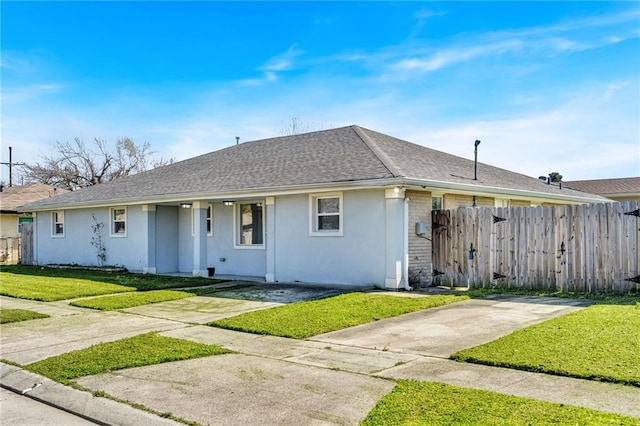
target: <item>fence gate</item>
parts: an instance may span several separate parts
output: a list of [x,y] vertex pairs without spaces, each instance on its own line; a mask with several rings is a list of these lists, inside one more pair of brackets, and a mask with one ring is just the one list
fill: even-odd
[[464,208],[432,212],[433,267],[434,285],[481,287],[512,287],[553,291],[600,292],[625,293],[632,290],[640,290],[640,210],[636,201],[618,203],[519,208]]
[[[452,237],[451,232],[451,210],[432,210],[432,259],[433,271],[432,276],[434,285],[459,286],[463,284],[454,278],[453,255],[451,248]],[[453,283],[458,281],[458,285]],[[445,271],[449,272],[448,275]]]
[[22,223],[21,238],[22,242],[21,246],[21,256],[20,261],[22,265],[33,265],[33,253],[34,249],[33,236],[33,223]]

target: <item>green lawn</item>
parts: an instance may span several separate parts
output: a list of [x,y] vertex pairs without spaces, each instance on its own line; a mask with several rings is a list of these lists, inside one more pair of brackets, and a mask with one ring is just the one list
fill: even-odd
[[75,298],[125,292],[155,290],[174,288],[204,286],[218,283],[223,281],[206,278],[176,277],[148,274],[136,274],[125,272],[116,272],[84,270],[80,269],[64,269],[40,267],[17,266],[3,266],[0,271],[0,295],[33,300],[46,301],[66,300]]
[[215,284],[224,281],[215,279],[199,277],[179,277],[123,272],[112,272],[101,270],[72,269],[14,265],[10,266],[3,266],[0,270],[1,277],[4,277],[4,273],[26,276],[39,276],[49,278],[54,277],[61,278],[78,279],[105,283],[116,284],[133,288],[140,291],[187,287],[194,287]]
[[81,307],[102,310],[113,310],[122,309],[149,304],[194,297],[193,293],[181,291],[163,290],[156,290],[154,291],[139,292],[131,293],[117,294],[77,300],[70,303],[71,305]]
[[533,425],[640,425],[640,419],[616,415],[583,408],[557,404],[474,389],[464,388],[444,384],[401,380],[390,393],[381,399],[360,425],[366,426],[383,425],[501,425],[509,426]]
[[154,333],[148,333],[108,343],[98,344],[85,349],[69,352],[24,366],[28,370],[45,376],[62,383],[66,383],[78,377],[103,373],[115,370],[208,356],[229,353],[228,350],[216,345],[208,345],[185,340],[161,336]]
[[0,324],[16,322],[24,321],[34,319],[48,318],[50,315],[43,314],[36,312],[28,310],[20,309],[10,309],[0,308]]
[[0,295],[8,296],[25,299],[44,301],[52,301],[105,294],[135,291],[135,288],[119,285],[82,279],[23,275],[1,272],[0,275]]
[[620,305],[598,304],[579,311],[520,330],[502,338],[480,346],[464,350],[452,355],[454,360],[520,369],[530,371],[640,386],[640,304],[630,305]]
[[465,294],[472,298],[485,298],[494,295],[514,295],[529,296],[552,297],[575,299],[589,301],[600,304],[630,305],[634,305],[640,301],[640,294],[614,295],[616,294],[598,294],[554,291],[536,290],[517,288],[509,288],[490,287],[486,288],[476,288],[465,291]]
[[213,321],[208,325],[259,334],[266,334],[300,339],[324,333],[358,325],[385,318],[393,317],[419,310],[443,305],[468,299],[466,296],[450,295],[415,297],[403,297],[377,294],[357,293],[349,293],[319,300],[299,302],[269,309],[245,313],[234,317]]

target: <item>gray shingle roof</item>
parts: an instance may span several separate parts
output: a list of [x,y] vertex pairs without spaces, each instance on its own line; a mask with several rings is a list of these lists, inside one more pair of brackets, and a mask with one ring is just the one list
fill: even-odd
[[286,188],[292,189],[344,182],[372,181],[404,178],[440,182],[517,190],[570,197],[599,198],[575,191],[558,189],[533,178],[481,163],[478,167],[478,181],[473,181],[473,161],[421,146],[357,126],[350,126],[341,128],[243,143],[152,170],[62,195],[53,200],[43,200],[27,206],[36,210],[51,207],[135,202],[141,200],[152,202],[175,195],[181,197],[223,194],[250,190],[265,191]]
[[65,189],[55,188],[53,186],[40,183],[34,183],[25,185],[6,187],[0,193],[0,209],[3,213],[16,212],[20,206],[43,199],[69,192]]
[[565,186],[581,191],[605,196],[626,195],[640,195],[640,177],[630,177],[626,178],[618,178],[591,180],[587,180],[569,181],[565,182]]

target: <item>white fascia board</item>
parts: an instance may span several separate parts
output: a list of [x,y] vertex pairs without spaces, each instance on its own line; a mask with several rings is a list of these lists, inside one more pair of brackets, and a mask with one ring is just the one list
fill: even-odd
[[[498,187],[484,186],[437,181],[429,181],[409,178],[405,180],[405,184],[410,185],[422,186],[426,189],[449,190],[459,191],[470,195],[485,196],[489,196],[493,197],[497,195],[508,196],[511,198],[518,197],[525,199],[535,199],[543,202],[547,201],[552,202],[562,201],[563,202],[586,203],[603,203],[612,201],[607,199],[587,197],[583,197],[561,194],[551,194],[544,192],[540,192],[527,190],[511,189]],[[557,191],[564,191],[559,189]]]
[[125,199],[115,199],[107,201],[89,202],[83,202],[71,204],[59,204],[29,209],[24,211],[39,211],[66,210],[90,208],[112,207],[116,205],[123,205],[166,204],[200,200],[214,201],[256,199],[286,195],[293,195],[320,192],[329,192],[345,190],[368,189],[375,187],[385,187],[403,185],[405,180],[399,178],[392,178],[388,179],[378,179],[342,182],[323,183],[308,185],[249,189],[236,191],[214,192],[208,192],[173,194],[159,197],[155,196]]

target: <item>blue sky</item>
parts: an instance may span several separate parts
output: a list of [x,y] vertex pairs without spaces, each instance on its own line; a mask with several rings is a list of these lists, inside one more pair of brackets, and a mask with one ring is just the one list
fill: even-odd
[[[140,143],[148,140],[160,155],[179,160],[234,144],[236,135],[243,141],[283,135],[295,117],[301,130],[317,130],[354,124],[467,158],[473,158],[473,141],[481,138],[478,160],[535,177],[559,170],[566,180],[640,176],[640,4],[636,2],[167,2],[1,2],[2,161],[7,161],[8,145],[13,147],[13,161],[32,162],[51,151],[54,141],[131,138]],[[2,165],[1,178],[6,181],[8,168]]]

